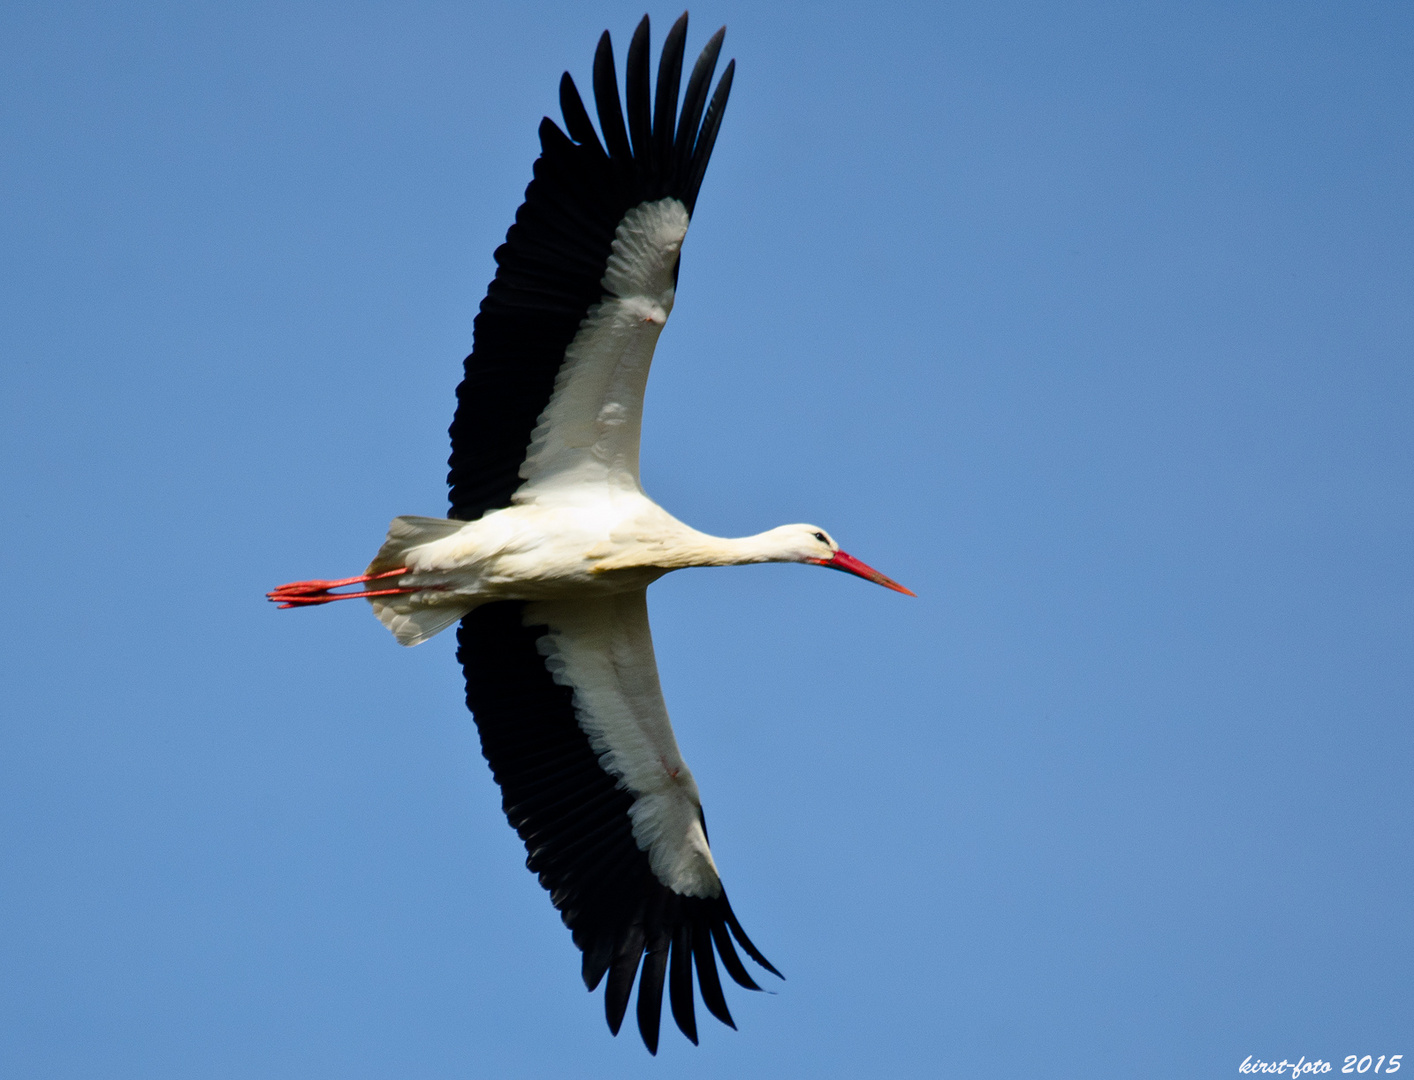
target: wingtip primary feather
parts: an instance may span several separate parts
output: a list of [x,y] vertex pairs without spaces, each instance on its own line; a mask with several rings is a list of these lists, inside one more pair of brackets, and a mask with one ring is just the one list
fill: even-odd
[[599,154],[605,153],[575,84],[569,73],[565,72],[562,76],[559,91],[561,110],[569,136],[582,146],[589,147]]
[[724,965],[732,978],[737,984],[748,990],[759,991],[760,987],[752,978],[737,954],[732,944],[731,938],[724,924],[717,923],[712,926],[712,935]]
[[688,15],[685,11],[674,23],[666,36],[659,63],[653,122],[653,138],[655,145],[655,159],[660,171],[666,175],[671,173],[677,109],[688,19]]
[[687,175],[711,83],[726,30],[724,25],[707,42],[694,65],[683,100],[673,153],[675,158],[675,170],[678,175]]
[[635,30],[630,42],[626,59],[625,88],[628,127],[635,161],[642,180],[651,157],[650,52],[650,30],[649,17],[645,14]]
[[729,61],[714,91],[692,152],[692,156],[684,186],[684,201],[690,212],[694,207],[719,130],[734,79],[735,59]]
[[621,1027],[633,987],[644,945],[644,929],[641,921],[635,921],[627,927],[618,945],[610,969],[605,994],[606,1019],[612,1034],[617,1035]]
[[598,43],[593,68],[593,84],[596,109],[607,152],[614,161],[626,161],[632,154],[624,121],[623,110],[618,86],[612,42],[609,31],[605,29]]
[[588,946],[583,946],[582,978],[588,991],[592,993],[598,986],[608,969],[612,960],[613,947],[612,941],[607,934],[600,933],[595,936]]
[[691,943],[692,923],[684,920],[676,929],[671,946],[669,973],[669,993],[671,1009],[677,1026],[694,1045],[698,1045],[693,989]]
[[785,978],[758,949],[746,934],[729,903],[726,906],[725,917],[726,923],[736,941],[756,963],[784,982]]
[[656,1055],[659,1039],[664,982],[668,960],[669,939],[660,931],[645,953],[639,978],[639,988],[637,1004],[637,1018],[640,1034],[651,1055]]
[[704,923],[699,922],[694,928],[692,946],[700,991],[705,1007],[720,1021],[735,1030],[736,1026],[726,1003],[716,965],[714,950],[710,931]]

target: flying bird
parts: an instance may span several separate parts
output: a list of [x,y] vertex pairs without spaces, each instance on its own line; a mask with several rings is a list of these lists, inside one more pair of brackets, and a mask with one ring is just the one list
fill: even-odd
[[674,304],[680,252],[731,89],[735,63],[729,63],[708,99],[725,29],[711,36],[692,69],[679,110],[687,14],[668,33],[650,92],[649,20],[643,17],[628,47],[623,111],[608,31],[600,38],[592,70],[598,132],[568,72],[559,87],[564,130],[546,117],[539,127],[541,152],[478,314],[452,421],[448,518],[397,517],[367,571],[353,578],[295,582],[267,594],[282,607],[306,607],[361,596],[401,644],[414,646],[456,622],[467,699],[509,820],[527,847],[528,861],[582,952],[582,977],[591,992],[607,977],[604,1001],[609,1028],[617,1035],[637,980],[637,1023],[648,1050],[656,1054],[665,981],[674,1020],[695,1044],[694,981],[708,1011],[733,1028],[716,962],[742,987],[759,990],[736,947],[767,971],[780,975],[744,932],[727,898],[709,843],[697,783],[678,749],[660,687],[647,613],[646,588],[665,573],[684,567],[796,562],[842,570],[911,596],[905,588],[845,552],[818,526],[795,523],[736,540],[709,536],[677,520],[645,495],[638,475],[641,408],[653,351]]

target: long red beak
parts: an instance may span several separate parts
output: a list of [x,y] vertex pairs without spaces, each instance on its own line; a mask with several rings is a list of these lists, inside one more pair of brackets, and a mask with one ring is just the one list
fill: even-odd
[[820,560],[818,564],[830,568],[847,572],[903,594],[916,597],[915,593],[854,557],[842,551],[837,551],[831,560]]

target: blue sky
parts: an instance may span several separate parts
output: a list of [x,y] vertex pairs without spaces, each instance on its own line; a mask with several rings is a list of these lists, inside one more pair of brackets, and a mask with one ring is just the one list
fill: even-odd
[[[734,994],[739,1033],[712,1025],[696,1049],[668,1030],[655,1061],[631,1033],[610,1039],[558,917],[528,873],[476,743],[449,637],[405,651],[360,606],[276,613],[261,594],[280,581],[360,571],[395,514],[444,512],[445,432],[471,324],[566,67],[584,83],[601,29],[623,46],[642,9],[618,4],[48,4],[0,11],[0,451],[8,593],[0,779],[0,1072],[42,1078],[1220,1076],[1244,1060],[1414,1053],[1411,660],[1414,643],[1414,10],[1398,3],[741,4],[694,8],[689,51],[722,22],[739,77],[686,245],[678,301],[651,378],[643,454],[648,491],[689,524],[727,535],[808,520],[920,594],[917,600],[798,566],[681,572],[649,593],[665,690],[710,817],[714,847],[742,922],[788,979],[774,996]],[[656,42],[680,9],[652,9]]]

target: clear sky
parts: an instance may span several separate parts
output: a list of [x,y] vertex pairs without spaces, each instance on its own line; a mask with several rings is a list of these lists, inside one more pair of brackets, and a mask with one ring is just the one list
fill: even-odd
[[[643,453],[647,490],[689,524],[727,535],[809,520],[920,595],[917,600],[800,566],[681,572],[649,592],[665,689],[736,910],[787,979],[774,996],[731,994],[739,1033],[706,1021],[700,1049],[667,1030],[655,1061],[629,1030],[615,1041],[578,979],[578,956],[504,820],[463,699],[451,636],[401,650],[361,605],[278,613],[261,596],[280,581],[359,572],[394,515],[443,513],[447,423],[474,316],[566,67],[583,83],[602,28],[623,48],[642,7],[613,3],[14,3],[0,7],[0,494],[6,578],[0,807],[0,1074],[15,1078],[1078,1077],[1233,1076],[1242,1060],[1414,1054],[1414,727],[1414,8],[1405,3],[724,3],[692,9],[691,52],[722,22],[739,76],[685,250],[678,299],[650,384]],[[656,44],[680,8],[652,9]]]

